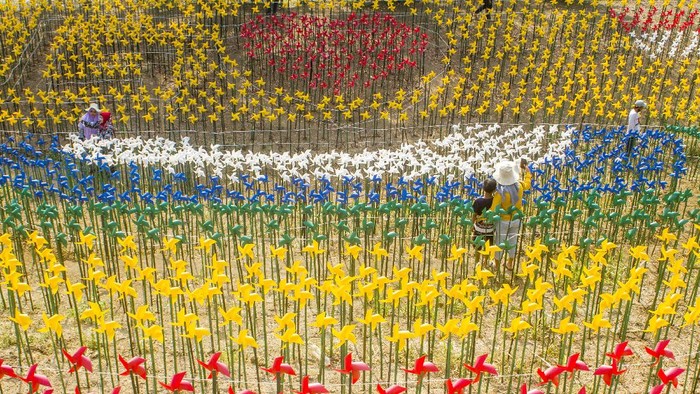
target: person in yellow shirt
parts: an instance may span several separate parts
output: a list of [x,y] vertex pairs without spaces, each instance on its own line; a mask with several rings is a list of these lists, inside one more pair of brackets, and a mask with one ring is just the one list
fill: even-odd
[[[491,206],[491,210],[502,209],[506,212],[500,213],[500,220],[496,225],[494,239],[494,244],[498,245],[505,243],[505,253],[507,254],[506,267],[509,271],[513,269],[521,221],[514,214],[522,209],[523,193],[531,188],[532,175],[528,168],[526,159],[521,159],[519,165],[512,161],[504,161],[497,164],[493,176],[497,183],[496,191]],[[503,252],[499,252],[496,256],[498,267],[502,264]]]

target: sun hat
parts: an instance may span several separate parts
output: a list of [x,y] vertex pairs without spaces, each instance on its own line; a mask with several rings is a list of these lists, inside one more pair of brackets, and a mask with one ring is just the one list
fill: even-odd
[[514,184],[519,181],[520,175],[520,170],[518,165],[512,161],[502,161],[495,166],[495,170],[493,174],[493,179],[495,179],[500,185],[507,186]]
[[85,110],[87,112],[94,109],[96,112],[100,112],[100,111],[99,107],[97,103],[90,103],[89,107]]
[[637,100],[634,105],[634,107],[642,108],[646,108],[647,106],[646,102],[643,100]]

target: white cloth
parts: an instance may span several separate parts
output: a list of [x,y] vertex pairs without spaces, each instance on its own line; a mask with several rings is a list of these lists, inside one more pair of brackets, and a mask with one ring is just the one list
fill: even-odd
[[[497,223],[494,240],[494,244],[499,245],[505,241],[511,247],[505,251],[509,258],[514,258],[516,253],[520,224],[520,219],[516,219],[508,221],[502,220]],[[496,259],[500,260],[503,252],[498,252],[496,255]]]
[[632,132],[637,133],[640,131],[640,127],[639,116],[638,112],[633,108],[630,112],[628,118],[628,123],[627,132],[630,133]]

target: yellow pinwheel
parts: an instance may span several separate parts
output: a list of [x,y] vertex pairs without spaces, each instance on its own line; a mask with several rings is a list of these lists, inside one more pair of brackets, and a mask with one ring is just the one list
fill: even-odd
[[241,329],[237,337],[230,337],[235,343],[239,345],[239,349],[242,350],[246,349],[248,347],[257,348],[258,344],[254,338],[247,333],[250,332],[246,329]]
[[591,322],[583,322],[583,325],[597,333],[600,329],[605,328],[611,328],[612,326],[608,320],[604,318],[602,312],[594,316]]
[[20,327],[21,327],[23,331],[27,331],[30,326],[32,323],[32,319],[26,314],[20,313],[19,309],[15,309],[13,316],[8,317],[9,320],[15,323]]
[[406,330],[401,330],[398,323],[395,323],[392,329],[392,336],[385,336],[385,339],[389,341],[397,344],[399,351],[403,350],[406,345],[408,340],[414,338],[414,334],[410,331]]
[[142,325],[139,325],[143,332],[145,338],[152,339],[162,343],[164,342],[163,327],[154,323],[152,326],[146,327]]
[[45,312],[42,312],[42,319],[44,323],[44,327],[38,330],[38,331],[42,333],[53,332],[60,338],[62,337],[62,326],[61,322],[65,319],[65,316],[61,314],[56,314],[51,316],[47,316]]
[[106,335],[109,340],[113,340],[116,334],[116,330],[122,327],[120,323],[116,321],[101,321],[95,329],[95,333],[102,333]]
[[352,325],[346,325],[341,328],[341,330],[337,330],[334,328],[332,328],[332,335],[340,341],[335,347],[336,349],[341,347],[344,344],[349,341],[349,342],[356,343],[356,337],[353,332],[356,325],[350,324]]
[[551,328],[552,332],[562,335],[579,332],[580,331],[580,327],[574,323],[570,323],[570,315],[560,320],[559,326],[556,328]]
[[332,326],[338,324],[338,320],[331,316],[326,316],[326,312],[320,312],[316,317],[315,321],[309,325],[316,327],[320,329],[324,329],[330,326]]
[[284,331],[283,335],[276,334],[274,335],[278,338],[284,343],[283,348],[289,344],[295,344],[302,345],[305,343],[301,337],[296,331],[294,327],[291,327]]
[[386,321],[383,316],[373,313],[373,309],[368,309],[365,314],[365,318],[358,318],[358,321],[363,324],[370,327],[371,330],[374,330],[379,324],[387,322]]
[[505,332],[511,333],[515,336],[518,332],[529,329],[532,327],[529,323],[525,321],[519,316],[518,316],[511,320],[510,326],[502,329]]
[[378,242],[374,244],[373,248],[370,252],[371,255],[375,256],[376,259],[379,260],[383,258],[388,258],[389,254],[387,250],[383,248],[381,242]]

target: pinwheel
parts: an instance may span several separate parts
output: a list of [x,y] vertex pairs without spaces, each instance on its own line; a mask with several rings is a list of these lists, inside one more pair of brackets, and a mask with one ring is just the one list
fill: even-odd
[[486,363],[486,359],[488,358],[488,354],[484,354],[477,357],[473,365],[465,364],[464,366],[470,371],[476,375],[473,382],[478,382],[480,379],[482,373],[485,373],[497,376],[498,374],[497,369],[492,364]]
[[603,365],[599,367],[594,371],[594,375],[599,376],[603,376],[603,380],[608,387],[612,384],[612,380],[613,376],[618,376],[622,374],[628,370],[624,369],[618,369],[618,360],[614,359],[611,365]]
[[305,375],[302,379],[301,391],[295,391],[295,393],[300,394],[326,393],[330,392],[320,383],[309,383],[309,377]]
[[662,357],[666,357],[671,359],[675,359],[674,354],[670,350],[666,349],[670,341],[671,340],[662,340],[657,343],[654,349],[648,348],[650,347],[645,347],[645,351],[655,359],[654,365],[660,362]]
[[210,372],[208,379],[212,378],[214,374],[221,374],[225,376],[230,377],[230,373],[226,365],[219,361],[220,355],[221,357],[221,352],[216,352],[218,353],[214,353],[206,363],[199,360],[196,361],[204,368]]
[[343,363],[343,369],[338,369],[337,372],[345,374],[351,374],[352,377],[351,382],[352,384],[356,383],[359,379],[361,371],[368,371],[370,370],[369,366],[365,363],[360,361],[352,361],[352,353],[348,353],[345,357]]
[[407,388],[399,385],[394,385],[389,387],[385,389],[380,385],[378,384],[376,388],[378,393],[381,394],[399,394],[404,392],[407,391]]
[[36,373],[37,364],[33,364],[29,369],[26,376],[20,379],[30,385],[30,393],[36,393],[41,386],[52,388],[52,386],[49,380],[46,376]]
[[142,357],[136,356],[127,361],[120,354],[118,357],[119,361],[125,369],[124,371],[119,374],[122,376],[128,376],[132,373],[140,377],[145,380],[146,378],[146,368],[141,364],[144,364],[146,360]]
[[447,394],[462,394],[465,388],[471,385],[473,382],[472,380],[463,378],[459,378],[453,382],[450,378],[445,381],[447,389]]
[[65,349],[61,349],[64,355],[71,365],[71,368],[69,369],[69,373],[77,372],[81,367],[86,369],[88,372],[93,372],[93,366],[91,361],[88,357],[83,354],[87,351],[87,347],[83,346],[78,349],[73,354],[69,354]]
[[158,382],[162,387],[171,392],[176,392],[185,391],[194,392],[194,388],[190,382],[184,379],[186,372],[182,371],[184,372],[179,372],[173,375],[169,383],[162,382]]
[[557,366],[552,366],[548,368],[543,371],[538,368],[537,373],[541,380],[541,386],[551,382],[556,386],[560,385],[559,384],[559,375],[567,370],[563,367],[556,365]]
[[271,367],[267,368],[260,368],[264,371],[274,375],[273,380],[285,374],[287,375],[296,376],[296,372],[294,370],[289,364],[283,363],[284,357],[280,356],[275,358]]
[[1,358],[0,360],[0,379],[1,379],[6,376],[11,378],[15,378],[19,377],[15,374],[13,367],[9,366],[10,365],[3,364],[3,360]]

